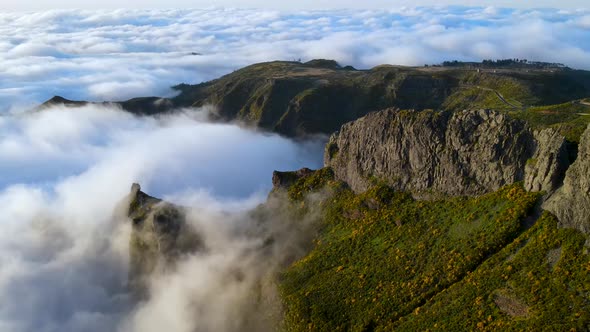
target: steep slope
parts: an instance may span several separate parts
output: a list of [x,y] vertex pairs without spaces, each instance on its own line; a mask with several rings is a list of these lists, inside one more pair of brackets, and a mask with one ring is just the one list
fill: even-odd
[[301,200],[322,186],[309,187],[309,183],[322,183],[335,193],[324,200],[325,211],[316,245],[309,254],[289,267],[281,277],[281,288],[285,310],[284,324],[288,331],[414,331],[421,330],[462,331],[507,329],[512,330],[587,330],[590,326],[590,257],[584,246],[585,235],[573,229],[558,229],[555,218],[546,213],[527,231],[524,220],[534,216],[534,207],[541,194],[527,192],[518,185],[509,186],[492,193],[472,198],[457,197],[433,201],[416,201],[407,194],[396,192],[385,186],[376,186],[361,194],[356,194],[325,175],[330,171],[322,170],[297,182],[287,190],[294,201]]
[[[345,126],[332,137],[326,149],[326,167],[318,171],[306,170],[273,173],[273,189],[267,202],[248,214],[247,235],[265,239],[252,251],[270,272],[258,275],[249,305],[257,311],[281,308],[276,302],[265,302],[259,287],[267,277],[279,284],[283,313],[272,313],[282,318],[282,328],[289,331],[387,331],[446,330],[459,331],[511,329],[516,330],[588,330],[590,326],[590,256],[586,247],[588,184],[583,178],[588,173],[590,127],[581,138],[578,157],[571,167],[567,141],[556,129],[533,130],[524,122],[495,111],[464,111],[460,112],[404,111],[391,109],[373,113]],[[139,245],[132,245],[132,261],[141,263],[135,273],[148,276],[154,268],[153,259],[175,260],[177,256],[199,250],[199,246],[182,246],[181,233],[195,236],[184,224],[181,209],[144,194],[134,185],[130,198],[130,217],[135,225],[132,239],[139,239]],[[548,198],[545,207],[555,203],[557,217],[538,211],[544,195],[536,190],[542,190]],[[433,200],[417,200],[409,192],[419,197],[437,198]],[[198,236],[190,242],[201,244]]]
[[414,331],[437,330],[444,331],[472,331],[476,330],[499,331],[588,331],[590,327],[590,258],[584,245],[585,236],[573,229],[559,229],[553,216],[546,214],[532,228],[524,233],[462,280],[432,298],[422,306],[415,309],[413,313],[395,322],[389,322],[383,330]]
[[[332,60],[314,60],[307,63],[277,61],[251,65],[212,81],[195,85],[181,84],[174,87],[179,93],[176,97],[168,99],[155,97],[135,98],[127,101],[106,103],[116,105],[135,114],[148,115],[164,113],[177,108],[210,105],[216,110],[212,117],[222,121],[239,120],[264,129],[290,136],[302,136],[319,133],[330,134],[338,129],[343,124],[363,116],[372,111],[393,107],[404,109],[434,109],[457,110],[480,108],[490,108],[513,112],[522,112],[530,106],[551,105],[580,99],[590,96],[590,72],[565,69],[550,71],[534,69],[511,69],[480,72],[471,68],[378,66],[369,70],[356,70],[351,67],[342,67]],[[45,104],[59,104],[76,105],[71,101],[54,99]],[[590,120],[583,117],[578,121]],[[573,116],[581,112],[571,112]]]
[[132,223],[133,228],[130,240],[130,270],[129,274],[132,287],[139,292],[144,290],[149,276],[157,269],[165,269],[171,266],[183,255],[193,253],[203,248],[203,243],[201,237],[186,223],[186,212],[184,208],[171,204],[150,196],[141,191],[139,184],[133,184],[130,193],[124,202],[128,207],[128,216]]
[[557,216],[562,225],[578,229],[588,235],[590,235],[590,126],[588,126],[580,141],[577,159],[567,171],[563,185],[554,195],[550,197],[543,207]]
[[453,112],[419,111],[403,111],[390,109],[370,114],[356,121],[344,125],[338,133],[332,135],[326,149],[324,165],[333,168],[337,178],[349,184],[354,191],[361,192],[380,182],[387,184],[396,190],[412,192],[416,197],[426,197],[439,194],[448,195],[477,195],[494,191],[505,185],[525,180],[527,188],[553,192],[559,185],[564,172],[568,165],[567,152],[564,138],[551,129],[535,133],[522,121],[512,119],[502,113],[488,110]]

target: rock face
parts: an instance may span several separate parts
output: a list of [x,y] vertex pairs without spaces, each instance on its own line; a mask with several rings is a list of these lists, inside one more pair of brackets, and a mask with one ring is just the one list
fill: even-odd
[[590,234],[590,125],[583,134],[579,145],[578,156],[576,160],[567,171],[563,186],[552,196],[545,202],[543,208],[551,212],[558,217],[562,226],[578,229],[586,234]]
[[305,177],[310,176],[314,171],[308,168],[303,168],[293,172],[290,171],[286,172],[274,171],[272,178],[273,190],[284,189],[288,189],[292,185],[298,180]]
[[143,288],[145,279],[159,266],[164,267],[173,263],[183,254],[194,252],[202,247],[202,242],[200,238],[186,223],[186,212],[183,208],[150,196],[141,191],[139,184],[133,184],[128,199],[129,208],[128,215],[133,224],[133,228],[130,241],[130,282],[138,289]]
[[325,165],[332,167],[337,177],[350,185],[353,190],[358,192],[366,190],[376,181],[383,181],[397,190],[410,191],[419,196],[427,195],[431,192],[455,195],[474,195],[495,190],[503,185],[523,179],[525,162],[533,155],[532,137],[522,122],[509,120],[504,115],[489,111],[461,112],[455,113],[427,111],[422,112],[388,109],[368,116],[343,126],[339,132],[331,137],[326,150]]
[[[526,179],[525,186],[533,190],[554,191],[559,178],[567,166],[563,157],[565,152],[564,139],[553,131],[532,132],[524,122],[512,119],[504,114],[487,110],[454,112],[419,111],[403,111],[389,109],[380,112],[372,113],[356,121],[344,125],[339,132],[331,137],[325,151],[325,165],[333,168],[337,178],[349,184],[353,190],[358,192],[366,190],[375,182],[383,181],[397,190],[412,192],[415,196],[425,198],[438,195],[477,195],[497,190],[502,186]],[[533,166],[535,155],[537,163]]]
[[534,132],[536,151],[532,158],[527,161],[525,169],[525,189],[528,191],[545,191],[549,196],[562,185],[565,173],[570,165],[568,152],[565,138],[554,129],[550,128]]

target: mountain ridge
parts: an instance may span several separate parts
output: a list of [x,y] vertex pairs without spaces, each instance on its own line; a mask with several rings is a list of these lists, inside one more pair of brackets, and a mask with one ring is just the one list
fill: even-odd
[[[328,135],[337,130],[345,123],[352,121],[374,111],[387,108],[454,110],[488,108],[520,113],[531,118],[543,110],[536,110],[530,115],[525,111],[529,108],[554,105],[581,100],[589,96],[590,86],[590,72],[578,70],[560,69],[555,70],[510,68],[482,69],[467,67],[411,67],[383,65],[366,70],[357,70],[349,66],[343,67],[332,60],[319,59],[305,63],[282,61],[269,62],[250,65],[214,80],[194,85],[180,84],[173,87],[179,94],[174,98],[141,97],[119,102],[115,101],[98,103],[118,106],[125,110],[138,115],[152,115],[166,113],[178,108],[212,106],[216,111],[210,115],[212,119],[222,121],[239,120],[259,128],[291,137],[302,137],[319,133]],[[83,103],[62,98],[48,100],[43,107],[62,103],[72,106]],[[578,102],[581,111],[568,113],[572,121],[582,117],[576,114],[589,112],[590,107]]]

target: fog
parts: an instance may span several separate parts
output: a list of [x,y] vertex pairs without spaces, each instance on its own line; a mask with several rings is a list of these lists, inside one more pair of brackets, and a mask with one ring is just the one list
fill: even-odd
[[[3,210],[0,217],[0,331],[159,331],[166,329],[177,331],[237,331],[236,322],[242,322],[244,297],[272,265],[252,250],[260,245],[261,238],[241,236],[240,230],[248,221],[245,212],[267,199],[273,169],[291,170],[303,167],[321,167],[322,141],[299,143],[274,135],[256,132],[233,124],[214,124],[204,121],[207,110],[183,110],[174,115],[155,118],[137,117],[116,109],[92,106],[74,109],[61,106],[39,112],[8,114],[0,117],[0,205]],[[136,303],[128,288],[130,221],[114,208],[128,195],[132,182],[140,182],[145,192],[190,207],[190,221],[200,228],[210,249],[208,254],[191,256],[178,265],[178,269],[154,277],[148,302]],[[241,282],[227,282],[228,272],[237,268],[246,271]],[[266,268],[247,269],[254,266]]]

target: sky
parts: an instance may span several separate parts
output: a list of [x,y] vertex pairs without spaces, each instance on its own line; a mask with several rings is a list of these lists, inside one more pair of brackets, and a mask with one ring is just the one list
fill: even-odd
[[[216,6],[243,8],[253,8],[287,10],[334,9],[351,8],[374,9],[385,9],[403,6],[441,6],[451,5],[474,6],[491,6],[521,8],[588,8],[587,0],[569,0],[565,1],[547,0],[472,0],[468,1],[462,0],[445,0],[441,1],[427,0],[368,0],[364,1],[350,0],[310,0],[288,1],[246,0],[141,0],[129,0],[124,3],[124,7],[129,8],[200,8]],[[71,8],[92,9],[115,9],[123,7],[121,1],[113,0],[94,1],[66,0],[3,0],[3,10],[17,10],[21,11]]]
[[169,96],[174,93],[169,87],[181,83],[199,83],[216,78],[250,64],[264,61],[327,58],[364,70],[382,64],[413,65],[435,64],[447,60],[479,61],[483,59],[514,58],[563,63],[574,68],[590,69],[590,10],[534,9],[504,9],[496,7],[397,7],[392,9],[364,10],[289,11],[216,8],[202,9],[53,10],[24,13],[0,12],[0,112],[31,108],[57,94],[67,98],[96,101],[122,100],[140,96]]

